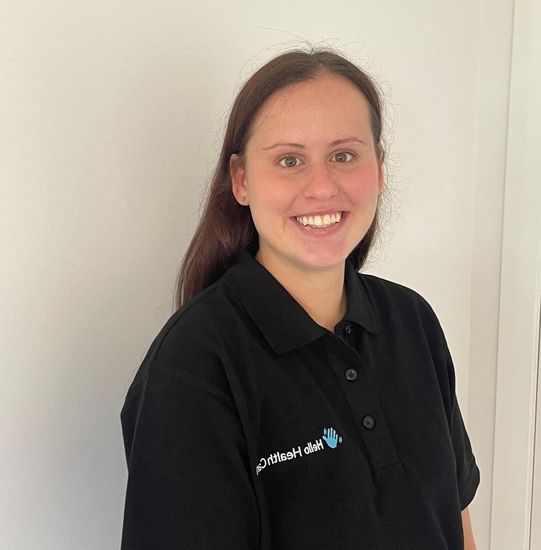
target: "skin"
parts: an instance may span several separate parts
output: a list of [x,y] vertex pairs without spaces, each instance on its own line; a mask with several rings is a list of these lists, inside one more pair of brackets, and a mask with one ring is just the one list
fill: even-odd
[[475,544],[471,522],[468,507],[467,507],[461,512],[464,537],[464,550],[477,550],[476,544]]
[[[246,196],[261,243],[256,258],[276,278],[319,324],[332,331],[344,315],[346,304],[344,282],[345,259],[366,233],[374,217],[379,193],[383,186],[383,173],[372,135],[368,103],[362,93],[347,79],[334,75],[325,75],[279,90],[263,106],[255,119],[243,158],[233,154],[230,161],[233,194],[240,203]],[[293,217],[323,210],[331,212],[346,211],[340,230],[331,235],[309,235],[300,230]],[[276,143],[295,143],[303,146],[282,145],[267,149]],[[356,138],[340,144],[331,145],[333,141]]]
[[[344,278],[345,260],[369,229],[376,211],[378,196],[384,185],[383,170],[371,132],[369,107],[365,97],[350,81],[340,76],[324,74],[310,80],[287,87],[277,92],[263,104],[253,124],[244,155],[232,155],[230,161],[232,192],[241,205],[248,205],[259,236],[260,246],[255,259],[270,272],[317,323],[331,331],[344,316],[346,309]],[[339,231],[331,235],[311,235],[300,231],[292,217],[322,211],[348,211]],[[466,550],[476,550],[467,507],[461,512]],[[338,145],[333,142],[355,137]],[[277,143],[289,144],[270,148]]]

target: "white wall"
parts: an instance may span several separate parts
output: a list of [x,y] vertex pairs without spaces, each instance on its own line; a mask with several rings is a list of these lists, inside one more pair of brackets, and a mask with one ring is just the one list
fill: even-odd
[[528,0],[516,0],[514,7],[514,24],[508,136],[503,234],[497,389],[496,399],[497,404],[495,428],[492,517],[492,549],[536,550],[541,548],[541,384],[539,379],[541,332],[541,186],[541,106],[539,102],[541,87],[541,3]]
[[[493,414],[473,415],[469,394],[493,404],[497,325],[499,257],[512,8],[511,0],[380,2],[368,3],[346,0],[331,7],[327,1],[272,2],[263,4],[242,0],[207,5],[184,2],[95,2],[6,0],[0,20],[0,242],[1,249],[0,412],[0,469],[4,482],[0,497],[0,547],[10,549],[105,549],[119,546],[126,473],[119,419],[124,394],[150,342],[172,311],[175,275],[196,220],[201,190],[215,159],[225,115],[240,81],[287,43],[296,46],[298,38],[337,45],[377,77],[387,92],[393,139],[390,157],[395,210],[384,249],[369,270],[416,288],[433,304],[444,326],[457,368],[459,398],[481,468],[482,486],[471,508],[479,550],[488,548],[490,508]],[[490,311],[487,327],[481,313]]]

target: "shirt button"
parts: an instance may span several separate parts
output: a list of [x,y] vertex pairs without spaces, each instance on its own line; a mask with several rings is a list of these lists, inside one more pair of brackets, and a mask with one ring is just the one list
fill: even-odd
[[353,368],[350,368],[346,370],[345,375],[347,380],[352,381],[356,380],[357,378],[357,370]]
[[344,328],[344,333],[347,335],[349,335],[351,332],[351,324],[346,324]]
[[363,417],[362,422],[362,423],[365,428],[370,430],[374,428],[375,424],[375,420],[372,416],[368,415],[367,415]]

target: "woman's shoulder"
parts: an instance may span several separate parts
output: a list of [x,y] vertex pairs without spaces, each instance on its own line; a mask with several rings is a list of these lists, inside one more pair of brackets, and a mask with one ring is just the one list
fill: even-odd
[[420,292],[411,287],[395,281],[371,274],[365,273],[358,273],[359,279],[364,287],[372,294],[382,299],[394,300],[398,302],[415,303],[419,303],[429,306],[428,302]]
[[[222,360],[223,354],[220,331],[216,327],[218,322],[216,314],[223,303],[219,286],[214,285],[195,296],[170,316],[155,337],[129,385],[121,415],[126,444],[126,456],[130,456],[134,432],[141,409],[145,403],[147,415],[166,415],[184,408],[191,411],[190,404],[197,402],[199,406],[215,407],[217,403],[224,405],[230,410],[234,409],[233,398]],[[173,420],[181,422],[181,417],[177,416]]]
[[359,274],[359,279],[364,288],[370,304],[378,320],[389,345],[410,345],[416,342],[428,347],[436,365],[442,366],[440,373],[441,384],[447,384],[448,377],[452,375],[452,362],[444,331],[437,315],[428,300],[418,291],[408,286],[370,274]]
[[427,299],[417,290],[409,286],[384,278],[372,274],[362,273],[358,273],[359,279],[373,308],[377,311],[379,316],[398,318],[402,321],[406,318],[418,318],[425,324],[436,324],[439,328],[439,322],[433,308]]
[[203,376],[205,370],[209,371],[219,368],[220,361],[224,348],[224,340],[223,327],[231,323],[230,306],[224,294],[222,286],[218,281],[189,300],[169,317],[162,326],[153,340],[145,355],[134,382],[146,378],[151,371],[183,376],[188,371],[194,370],[195,364]]
[[218,281],[190,299],[168,319],[155,339],[156,344],[155,358],[166,360],[171,356],[177,357],[180,352],[192,351],[205,349],[210,351],[219,347],[223,341],[223,327],[230,323],[231,315],[230,311],[231,307],[224,293],[222,283]]

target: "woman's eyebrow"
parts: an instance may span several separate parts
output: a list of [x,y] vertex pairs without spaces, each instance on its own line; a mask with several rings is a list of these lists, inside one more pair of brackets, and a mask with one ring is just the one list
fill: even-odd
[[[289,143],[279,142],[272,145],[260,148],[263,150],[269,150],[279,146],[283,146],[294,147],[302,149],[305,149],[305,146],[303,144],[295,143]],[[358,138],[354,137],[347,137],[349,138],[344,138],[336,140],[330,143],[329,146],[335,146],[340,144],[349,142],[356,141],[362,144],[366,145],[366,142]]]

